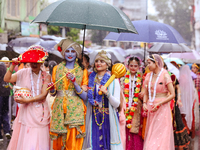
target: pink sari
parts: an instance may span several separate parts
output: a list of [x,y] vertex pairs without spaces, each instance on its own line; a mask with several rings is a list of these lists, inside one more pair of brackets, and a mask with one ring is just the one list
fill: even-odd
[[[147,117],[146,130],[144,142],[144,149],[142,150],[174,150],[174,140],[173,133],[172,120],[172,116],[170,106],[170,102],[164,104],[155,112],[151,112],[152,108],[148,101],[147,105],[148,107],[148,113]],[[164,69],[157,83],[156,92],[156,97],[154,102],[153,103],[155,104],[162,101],[166,99],[168,91],[167,87],[167,83],[168,84],[172,82],[170,77],[167,71],[165,70]],[[146,77],[144,84],[145,87],[148,88],[149,79],[151,73],[149,73]],[[154,83],[151,83],[151,95],[153,96]]]
[[[13,127],[13,132],[11,140],[8,147],[8,150],[49,150],[50,148],[49,126],[50,120],[50,114],[48,104],[46,100],[46,98],[43,102],[39,103],[37,103],[21,104],[19,108],[18,114],[15,120]],[[26,69],[23,69],[17,72],[17,80],[16,85],[22,87],[31,89],[30,68]],[[35,95],[37,90],[37,85],[38,75],[34,74],[33,75],[34,87]],[[43,80],[42,82],[42,77],[41,75],[40,81],[39,92],[40,90],[41,92]],[[44,80],[44,84],[47,84],[46,83]],[[45,80],[45,76],[44,79]]]

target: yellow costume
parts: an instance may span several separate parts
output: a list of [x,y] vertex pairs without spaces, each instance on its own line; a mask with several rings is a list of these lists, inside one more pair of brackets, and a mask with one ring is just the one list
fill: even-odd
[[[82,148],[83,141],[85,136],[85,121],[86,109],[87,109],[80,97],[75,93],[76,91],[72,82],[66,78],[63,79],[56,84],[55,88],[57,91],[56,97],[52,106],[52,115],[50,127],[50,133],[51,137],[54,141],[53,142],[53,149],[56,150],[61,150],[62,147],[65,147],[65,150],[81,150]],[[75,71],[74,75],[76,76],[76,81],[79,86],[86,85],[88,85],[88,73],[86,69],[82,70],[83,69],[79,66]],[[64,74],[65,73],[69,71],[65,66],[65,62],[63,62],[53,68],[52,79],[54,83],[61,78]],[[78,63],[75,63],[74,68],[78,67]]]

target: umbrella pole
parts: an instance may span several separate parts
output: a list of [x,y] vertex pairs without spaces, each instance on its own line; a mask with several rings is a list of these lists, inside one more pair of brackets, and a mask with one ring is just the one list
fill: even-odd
[[144,43],[144,64],[145,66],[145,61],[146,49],[146,43]]
[[82,54],[82,59],[83,61],[84,48],[85,36],[86,25],[84,25],[84,29],[82,30],[84,30],[83,41]]

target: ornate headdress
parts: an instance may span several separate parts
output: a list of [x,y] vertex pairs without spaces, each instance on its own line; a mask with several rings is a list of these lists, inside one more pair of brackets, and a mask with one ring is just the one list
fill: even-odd
[[103,50],[99,52],[98,53],[96,56],[95,61],[98,60],[102,60],[106,62],[109,67],[111,66],[111,55],[105,51]]
[[65,52],[68,48],[72,47],[76,52],[78,57],[80,57],[82,52],[82,50],[79,44],[69,39],[65,39],[61,40],[58,44],[56,44],[54,48],[61,52],[62,56],[64,57]]
[[199,68],[199,67],[195,62],[192,66],[197,68],[198,70]]
[[27,51],[20,55],[19,58],[20,62],[35,63],[43,63],[48,56],[48,53],[44,51],[46,50],[42,47],[38,45],[34,45],[30,47],[29,47]]

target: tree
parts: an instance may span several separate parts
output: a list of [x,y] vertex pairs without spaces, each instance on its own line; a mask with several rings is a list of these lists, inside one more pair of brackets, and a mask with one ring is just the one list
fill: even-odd
[[48,26],[47,30],[48,28],[48,34],[53,35],[60,35],[61,34],[60,29],[60,27],[58,26]]
[[79,38],[80,29],[73,28],[69,28],[67,31],[67,36],[73,38],[71,39],[75,42],[77,42],[77,41]]
[[4,32],[0,27],[0,33],[4,33]]
[[191,42],[192,34],[192,32],[190,26],[190,17],[191,11],[189,6],[188,0],[152,0],[156,9],[156,10],[158,13],[157,17],[165,23],[170,25],[176,29],[182,36],[187,42]]

